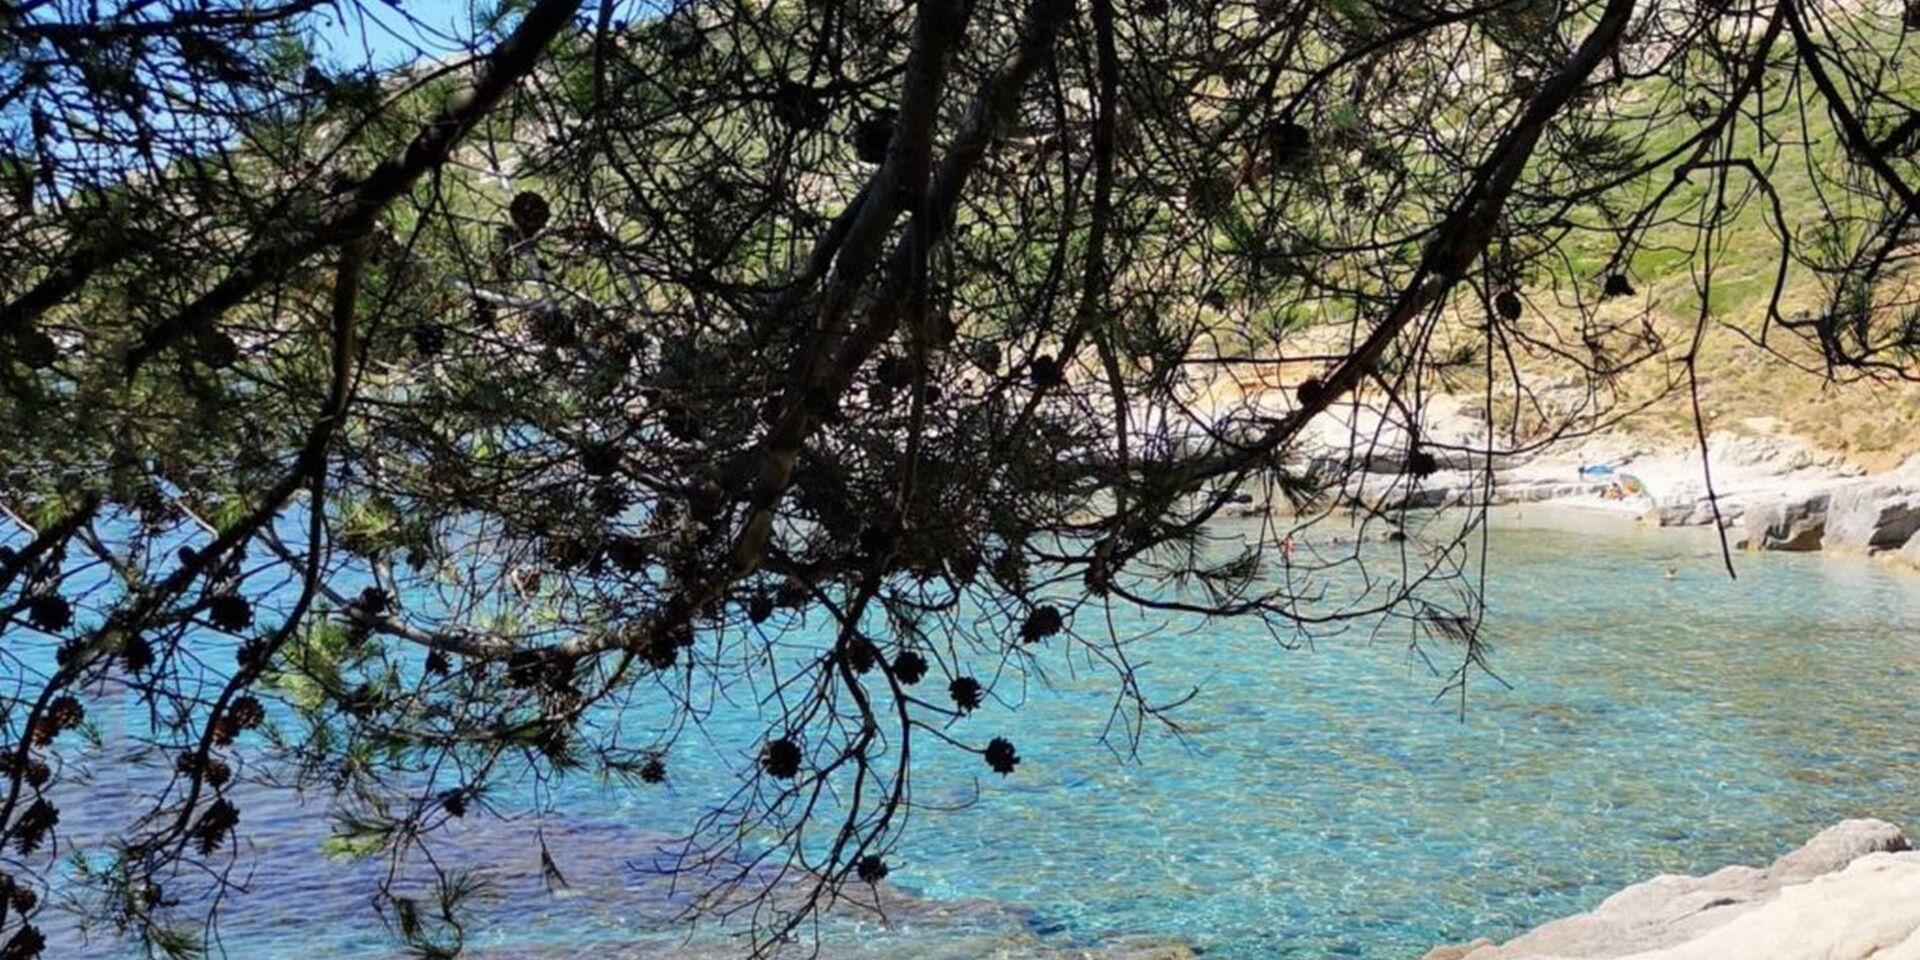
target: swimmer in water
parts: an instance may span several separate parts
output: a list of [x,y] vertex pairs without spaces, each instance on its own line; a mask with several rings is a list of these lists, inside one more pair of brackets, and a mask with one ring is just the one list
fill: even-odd
[[1667,568],[1664,575],[1664,579],[1669,581],[1676,580],[1678,571],[1677,567],[1669,565]]

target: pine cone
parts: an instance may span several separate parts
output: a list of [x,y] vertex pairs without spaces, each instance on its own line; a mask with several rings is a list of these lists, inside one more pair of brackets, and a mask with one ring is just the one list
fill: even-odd
[[928,663],[923,656],[913,650],[906,650],[897,655],[893,664],[893,672],[901,683],[909,686],[917,684],[928,672]]
[[1041,354],[1034,357],[1029,364],[1029,374],[1032,385],[1036,388],[1043,389],[1059,386],[1065,382],[1059,362],[1050,354]]
[[228,593],[216,596],[208,603],[207,611],[210,622],[217,628],[230,633],[236,633],[250,626],[254,620],[251,606],[247,600],[235,594]]
[[1064,619],[1060,609],[1050,604],[1035,607],[1029,614],[1021,628],[1021,638],[1024,643],[1031,644],[1059,633],[1064,628]]
[[1005,738],[996,737],[989,743],[984,756],[991,769],[1004,776],[1010,774],[1020,762],[1021,758],[1017,754],[1013,744]]
[[28,601],[27,616],[29,624],[39,630],[50,633],[62,631],[71,626],[73,618],[70,604],[58,594],[44,593],[35,596]]
[[779,779],[791,779],[798,774],[803,758],[801,748],[790,739],[784,737],[768,742],[765,747],[761,759],[762,765],[768,774]]
[[1317,377],[1309,377],[1296,388],[1296,397],[1301,406],[1310,406],[1318,400],[1325,388],[1323,381]]
[[416,351],[420,356],[429,358],[438,355],[447,344],[447,335],[444,327],[434,322],[425,322],[415,326],[410,333]]
[[1518,320],[1522,313],[1522,302],[1516,291],[1510,289],[1500,291],[1496,296],[1495,301],[1496,310],[1499,316],[1508,321]]
[[856,124],[850,135],[857,159],[870,164],[879,164],[885,161],[896,129],[898,116],[897,110],[885,108]]
[[949,694],[954,703],[962,713],[970,713],[982,703],[984,690],[978,680],[970,676],[955,678],[949,685]]
[[536,192],[526,191],[518,194],[513,198],[509,206],[509,216],[515,227],[523,237],[530,237],[540,232],[549,222],[551,215],[551,209],[546,199]]

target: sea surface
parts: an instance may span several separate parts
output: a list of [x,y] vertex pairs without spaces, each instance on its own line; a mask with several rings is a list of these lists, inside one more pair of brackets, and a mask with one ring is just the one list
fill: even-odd
[[[937,749],[916,753],[918,810],[893,862],[890,920],[834,920],[821,928],[822,956],[982,958],[1159,942],[1183,943],[1222,960],[1418,957],[1432,946],[1484,936],[1504,939],[1656,874],[1769,861],[1842,817],[1874,816],[1920,827],[1920,578],[1863,559],[1812,555],[1736,556],[1738,579],[1725,575],[1714,538],[1609,525],[1574,531],[1504,526],[1493,533],[1487,588],[1491,665],[1507,685],[1476,675],[1464,709],[1399,633],[1353,632],[1290,651],[1253,622],[1176,622],[1134,649],[1147,693],[1166,701],[1197,691],[1175,714],[1184,736],[1147,733],[1133,757],[1100,744],[1113,699],[1111,676],[1058,661],[1018,707],[989,703],[958,731],[978,741],[1005,732],[1025,759],[1013,777],[992,777],[975,756]],[[552,894],[538,879],[532,820],[470,817],[453,846],[496,884],[469,936],[478,957],[724,956],[726,932],[669,926],[686,896],[645,869],[668,839],[734,781],[688,750],[665,787],[566,780],[541,826],[571,886]],[[397,957],[396,943],[368,904],[381,863],[343,863],[318,855],[320,809],[288,792],[254,792],[242,805],[250,884],[225,910],[220,945],[236,959]],[[82,941],[64,932],[56,956],[128,957],[108,936]],[[123,803],[105,786],[88,803]]]

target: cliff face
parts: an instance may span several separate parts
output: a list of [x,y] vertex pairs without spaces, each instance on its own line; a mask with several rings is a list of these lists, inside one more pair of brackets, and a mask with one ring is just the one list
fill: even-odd
[[1807,844],[1764,868],[1730,866],[1703,877],[1661,876],[1615,893],[1592,912],[1552,921],[1501,946],[1486,940],[1431,950],[1424,960],[1747,960],[1920,960],[1920,857],[1897,827],[1879,820],[1847,820],[1820,833]]

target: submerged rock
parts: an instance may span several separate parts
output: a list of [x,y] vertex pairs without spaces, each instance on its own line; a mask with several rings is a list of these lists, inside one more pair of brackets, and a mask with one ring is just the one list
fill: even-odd
[[1804,846],[1777,859],[1765,869],[1733,865],[1703,877],[1664,875],[1619,891],[1590,913],[1554,920],[1500,946],[1486,940],[1432,949],[1422,960],[1586,960],[1591,957],[1630,960],[1730,960],[1746,958],[1773,960],[1890,960],[1920,957],[1920,852],[1909,852],[1908,841],[1898,828],[1881,820],[1847,820],[1818,834]]
[[[787,951],[769,955],[776,957],[832,957],[853,960],[1196,960],[1200,955],[1187,945],[1128,940],[1097,946],[1052,947],[1029,935],[983,935],[925,939],[897,938],[877,934],[858,943],[815,944],[801,938]],[[476,960],[739,960],[749,952],[742,942],[688,943],[685,939],[642,943],[597,943],[565,947],[469,950],[467,954]]]

